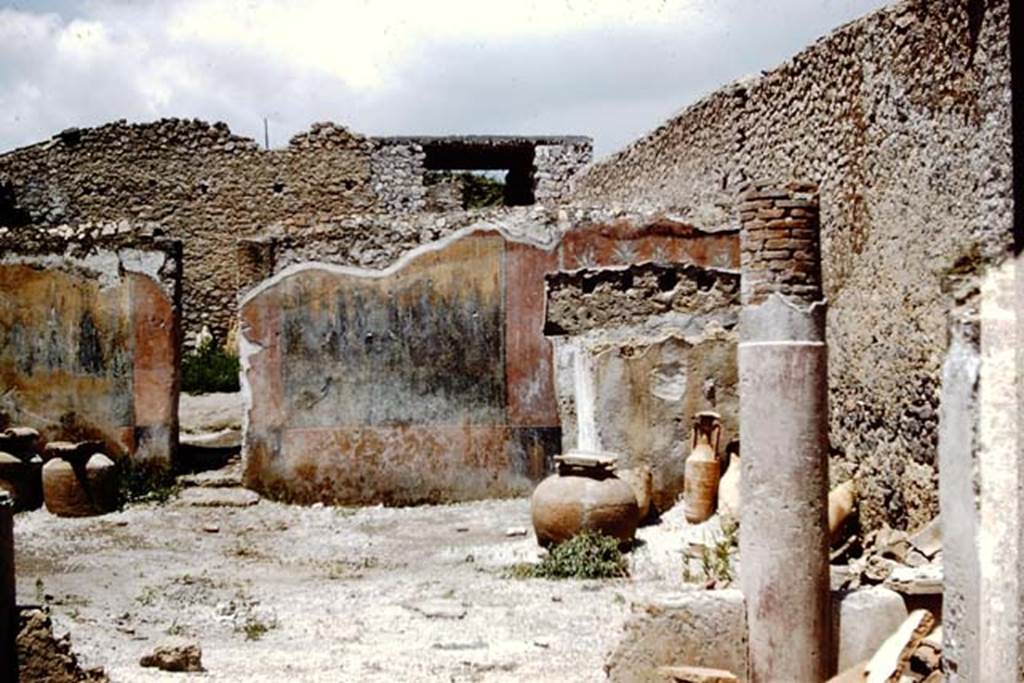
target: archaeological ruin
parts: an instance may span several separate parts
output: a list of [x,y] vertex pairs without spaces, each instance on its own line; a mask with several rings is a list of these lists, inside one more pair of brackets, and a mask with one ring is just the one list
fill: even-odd
[[[177,119],[73,128],[0,157],[0,679],[78,680],[155,680],[155,670],[205,672],[214,681],[329,675],[329,680],[1024,681],[1024,530],[1022,192],[1021,9],[1009,0],[902,0],[837,29],[768,72],[724,86],[608,158],[596,160],[584,136],[366,136],[334,123],[317,123],[279,149],[266,149],[219,123]],[[227,359],[237,392],[185,392],[182,369],[210,347]],[[558,583],[580,538],[609,573]]]

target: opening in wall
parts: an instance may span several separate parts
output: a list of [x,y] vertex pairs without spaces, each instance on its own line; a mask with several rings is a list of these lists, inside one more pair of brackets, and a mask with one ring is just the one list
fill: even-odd
[[423,145],[428,184],[438,196],[448,195],[450,202],[453,195],[458,195],[462,208],[476,208],[495,205],[514,206],[534,204],[534,146],[529,143],[491,138],[459,138],[432,141]]

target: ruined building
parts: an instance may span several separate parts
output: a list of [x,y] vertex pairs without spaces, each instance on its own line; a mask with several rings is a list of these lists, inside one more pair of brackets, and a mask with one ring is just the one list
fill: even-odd
[[[551,470],[551,456],[577,446],[586,419],[595,446],[623,453],[623,468],[650,467],[655,509],[670,509],[682,490],[689,418],[709,408],[722,414],[725,441],[765,432],[763,415],[743,426],[741,343],[802,344],[817,350],[798,365],[827,372],[827,385],[796,376],[820,393],[806,442],[827,434],[828,465],[809,477],[814,514],[828,483],[856,480],[861,527],[919,528],[944,509],[959,511],[947,524],[949,656],[966,680],[988,668],[977,653],[986,599],[1002,595],[1019,626],[1021,453],[991,437],[980,414],[1021,391],[1016,376],[992,370],[1021,347],[999,321],[1021,315],[1011,270],[1020,253],[1019,104],[1011,66],[1010,0],[907,0],[840,27],[768,73],[723,87],[607,159],[592,164],[590,141],[581,137],[364,137],[332,124],[318,124],[279,150],[263,150],[219,124],[175,120],[64,131],[44,142],[0,155],[0,286],[0,399],[0,423],[32,420],[53,439],[66,431],[105,441],[116,454],[174,463],[178,360],[186,337],[207,324],[219,339],[237,338],[243,373],[245,483],[265,496],[296,502],[405,504],[524,495]],[[458,169],[507,171],[502,207],[464,207]],[[742,318],[771,294],[788,297],[775,316],[795,328],[746,326],[765,336],[741,338]],[[817,625],[827,608],[827,577],[820,599],[793,619]],[[38,305],[56,289],[75,292],[57,307]],[[67,395],[46,390],[69,379],[79,388]],[[748,606],[764,588],[746,576]],[[762,491],[783,491],[768,474]],[[1015,576],[993,577],[996,563]]]

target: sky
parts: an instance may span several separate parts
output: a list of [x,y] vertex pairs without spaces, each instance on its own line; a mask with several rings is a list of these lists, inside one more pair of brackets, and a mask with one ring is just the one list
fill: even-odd
[[831,30],[889,2],[877,0],[300,0],[0,0],[0,151],[42,140],[65,128],[93,126],[123,118],[135,123],[171,117],[226,121],[234,133],[263,140],[263,120],[267,118],[272,148],[286,145],[289,138],[318,121],[333,121],[369,135],[517,134],[579,134],[593,137],[598,158],[616,151],[708,93],[732,81],[770,69]]

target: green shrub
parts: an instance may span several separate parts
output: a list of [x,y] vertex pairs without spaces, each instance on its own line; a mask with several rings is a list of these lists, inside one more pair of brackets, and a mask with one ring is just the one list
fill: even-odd
[[182,391],[193,393],[230,392],[239,391],[239,357],[217,345],[211,340],[207,340],[196,349],[184,355],[182,362]]
[[582,579],[600,579],[625,577],[629,575],[628,561],[620,551],[618,539],[604,535],[598,532],[583,532],[564,542],[553,547],[539,564],[533,565],[524,563],[513,566],[509,574],[515,578]]
[[122,505],[135,502],[150,502],[163,503],[180,493],[181,487],[170,468],[156,463],[141,463],[133,461],[127,457],[119,460],[119,498]]
[[505,183],[486,176],[467,172],[458,175],[461,182],[463,207],[468,209],[504,206]]

